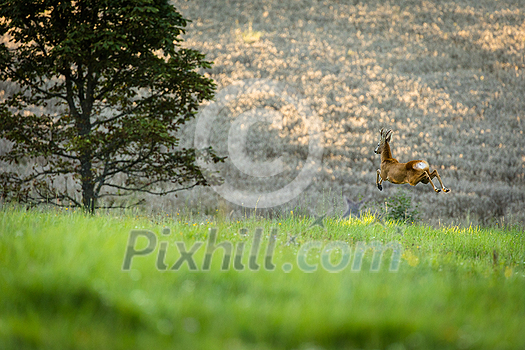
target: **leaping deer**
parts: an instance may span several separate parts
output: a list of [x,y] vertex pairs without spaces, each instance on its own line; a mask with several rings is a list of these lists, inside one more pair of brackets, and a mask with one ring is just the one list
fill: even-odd
[[388,130],[386,134],[382,128],[380,132],[381,139],[374,151],[377,154],[381,154],[381,167],[377,171],[376,184],[378,189],[382,191],[382,182],[386,180],[394,184],[403,184],[408,183],[413,186],[414,186],[420,182],[426,184],[430,183],[436,193],[440,192],[441,190],[435,187],[432,181],[433,177],[437,177],[443,191],[446,192],[450,192],[450,190],[444,186],[440,177],[437,171],[429,172],[429,164],[423,160],[413,160],[406,163],[399,163],[392,155],[389,144],[390,140],[391,140],[392,130]]

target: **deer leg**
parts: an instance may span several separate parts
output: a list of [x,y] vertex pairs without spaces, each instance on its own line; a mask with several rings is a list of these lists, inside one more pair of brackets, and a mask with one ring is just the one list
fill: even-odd
[[442,181],[436,169],[431,173],[429,174],[430,178],[431,179],[435,177],[437,177],[438,180],[444,192],[450,192],[450,189],[449,189],[444,186]]
[[[436,188],[433,183],[432,180],[433,176],[432,176],[426,171],[425,170],[424,175],[425,177],[431,185],[435,192],[438,193],[442,190]],[[432,175],[434,173],[433,171]]]
[[383,180],[381,176],[380,175],[380,169],[377,169],[376,184],[379,190],[382,191],[382,184]]

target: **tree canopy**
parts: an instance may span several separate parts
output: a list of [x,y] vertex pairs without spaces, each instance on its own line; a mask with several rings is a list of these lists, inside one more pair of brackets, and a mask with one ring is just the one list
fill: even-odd
[[[104,196],[122,196],[137,190],[160,195],[208,184],[194,161],[199,154],[214,162],[222,161],[210,149],[205,152],[181,148],[176,134],[186,122],[194,117],[200,102],[213,98],[215,84],[201,72],[211,65],[200,52],[180,46],[187,21],[167,0],[8,0],[0,2],[0,35],[7,39],[0,46],[0,79],[16,85],[17,91],[0,102],[0,137],[12,141],[12,148],[0,157],[0,162],[14,164],[30,159],[37,160],[29,173],[22,174],[12,171],[2,171],[0,178],[4,198],[33,203],[57,199],[69,205],[81,206],[92,212],[98,207],[97,201]],[[76,194],[54,187],[53,178],[72,175],[78,185]]]

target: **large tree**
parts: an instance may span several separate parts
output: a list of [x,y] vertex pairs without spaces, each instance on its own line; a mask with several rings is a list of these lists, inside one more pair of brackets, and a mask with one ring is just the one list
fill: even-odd
[[[97,200],[106,195],[126,195],[133,191],[165,194],[207,183],[196,164],[196,150],[180,148],[177,132],[189,119],[193,118],[200,103],[213,97],[215,84],[201,73],[211,65],[200,52],[180,46],[187,20],[166,0],[0,0],[0,35],[7,39],[0,46],[0,79],[15,85],[18,90],[0,102],[0,137],[12,141],[12,149],[0,157],[2,164],[18,163],[27,159],[37,160],[31,171],[25,173],[2,171],[0,181],[4,198],[37,203],[53,198],[69,204],[80,206],[92,212],[98,207]],[[53,187],[53,178],[72,174],[78,185],[78,195]],[[203,154],[211,161],[221,161],[209,150]]]

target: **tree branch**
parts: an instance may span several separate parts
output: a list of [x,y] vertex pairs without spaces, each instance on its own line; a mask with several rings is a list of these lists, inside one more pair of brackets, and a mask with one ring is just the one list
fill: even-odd
[[162,182],[165,182],[159,180],[140,187],[136,187],[134,188],[122,186],[114,184],[111,184],[107,183],[106,186],[117,189],[132,192],[139,192],[146,193],[154,195],[166,195],[172,193],[178,192],[191,189],[199,185],[199,183],[198,182],[189,186],[170,190],[166,191],[157,192],[150,190],[146,189],[147,187],[151,187],[151,185]]

